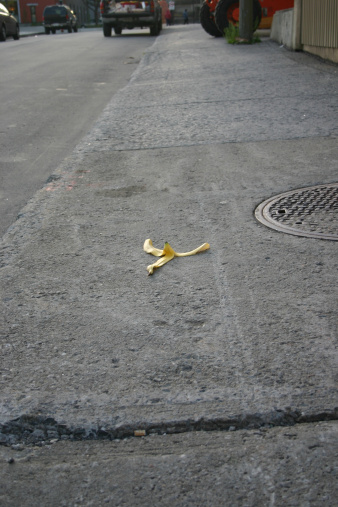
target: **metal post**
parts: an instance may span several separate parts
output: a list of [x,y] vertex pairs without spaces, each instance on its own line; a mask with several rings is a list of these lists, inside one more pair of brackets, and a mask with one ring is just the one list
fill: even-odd
[[239,37],[246,40],[251,41],[253,36],[253,0],[240,0],[239,3]]

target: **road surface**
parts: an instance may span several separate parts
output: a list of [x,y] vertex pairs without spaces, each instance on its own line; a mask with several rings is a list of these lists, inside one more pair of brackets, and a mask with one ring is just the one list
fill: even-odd
[[120,37],[104,38],[101,30],[81,30],[77,33],[58,33],[54,35],[23,38],[18,41],[10,39],[1,44],[0,65],[1,110],[0,119],[0,232],[1,236],[16,219],[18,213],[35,192],[41,187],[66,156],[70,155],[78,142],[90,129],[98,116],[114,94],[128,82],[146,48],[153,43],[154,37],[149,37],[149,30],[130,31]]

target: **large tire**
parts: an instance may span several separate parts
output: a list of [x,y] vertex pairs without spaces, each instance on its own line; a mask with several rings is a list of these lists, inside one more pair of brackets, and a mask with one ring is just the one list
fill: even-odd
[[208,34],[215,37],[219,37],[222,36],[222,32],[220,31],[216,25],[213,14],[210,12],[209,5],[205,2],[204,2],[200,10],[200,21],[203,28]]
[[112,29],[113,28],[109,25],[105,24],[103,24],[103,33],[105,37],[111,37]]
[[150,27],[150,35],[153,36],[157,36],[159,34],[160,30],[160,29],[158,21],[156,21],[156,23]]
[[50,33],[50,28],[45,28],[45,34],[49,35]]
[[0,27],[0,41],[6,41],[6,28],[4,24]]
[[14,41],[15,40],[19,40],[20,36],[19,24],[18,26],[17,24],[16,28],[16,32],[13,36]]
[[122,31],[122,28],[119,27],[115,27],[114,29],[114,33],[117,35],[121,35]]
[[[219,30],[224,34],[224,30],[229,26],[229,23],[236,24],[238,23],[238,16],[235,15],[235,11],[238,12],[239,6],[239,0],[219,0],[215,10],[215,22]],[[261,6],[259,0],[253,0],[253,32],[257,29],[260,23],[262,14]]]
[[76,33],[78,32],[78,28],[77,25],[74,25],[73,28],[73,32]]

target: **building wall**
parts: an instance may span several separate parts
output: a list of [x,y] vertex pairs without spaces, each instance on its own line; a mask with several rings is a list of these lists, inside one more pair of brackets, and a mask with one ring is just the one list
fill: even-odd
[[301,41],[303,45],[327,48],[338,48],[338,0],[303,0],[302,7],[302,32]]
[[275,40],[289,48],[292,48],[292,40],[293,18],[293,9],[287,9],[289,10],[278,11],[274,14],[271,29],[270,35],[271,39]]
[[[175,7],[174,11],[171,11],[173,16],[173,24],[183,24],[184,19],[183,18],[183,13],[186,8],[188,13],[189,19],[189,23],[199,23],[199,15],[201,6],[203,2],[199,0],[194,1],[192,0],[175,0]],[[162,16],[164,16],[164,9],[161,1],[160,3],[162,6]],[[169,4],[169,0],[163,3]],[[162,21],[165,23],[165,20]]]
[[338,63],[338,0],[295,0],[294,9],[277,12],[274,16],[271,31],[271,38],[276,41],[284,44],[291,49],[298,50],[303,50],[321,57],[321,58]]
[[[1,3],[8,4],[16,4],[15,14],[21,24],[41,24],[43,21],[43,12],[45,7],[49,5],[54,5],[59,3],[58,1],[50,0],[5,0]],[[62,2],[69,6],[77,15],[79,25],[84,24],[88,21],[88,17],[89,15],[82,0],[70,0]]]

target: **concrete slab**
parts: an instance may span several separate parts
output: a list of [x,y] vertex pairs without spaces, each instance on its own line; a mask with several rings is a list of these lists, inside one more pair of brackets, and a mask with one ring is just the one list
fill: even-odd
[[[266,198],[294,188],[337,180],[337,73],[334,68],[304,55],[291,55],[269,41],[260,45],[233,47],[207,36],[198,26],[172,28],[157,39],[128,84],[109,105],[90,133],[23,211],[3,239],[2,268],[3,359],[0,414],[3,442],[32,441],[51,438],[115,437],[134,434],[135,429],[158,433],[224,428],[251,428],[337,417],[337,245],[333,242],[294,237],[267,229],[254,220],[254,208]],[[148,278],[145,267],[155,260],[141,250],[144,240],[150,237],[159,248],[168,240],[177,251],[191,250],[207,240],[211,250],[190,258],[176,259]]]
[[298,425],[291,428],[276,428],[257,431],[215,432],[197,432],[114,441],[58,443],[37,447],[0,448],[0,492],[1,505],[16,505],[35,506],[37,501],[42,506],[78,505],[189,506],[245,506],[266,505],[279,507],[307,505],[335,507],[338,492],[337,485],[337,421],[328,423]]

